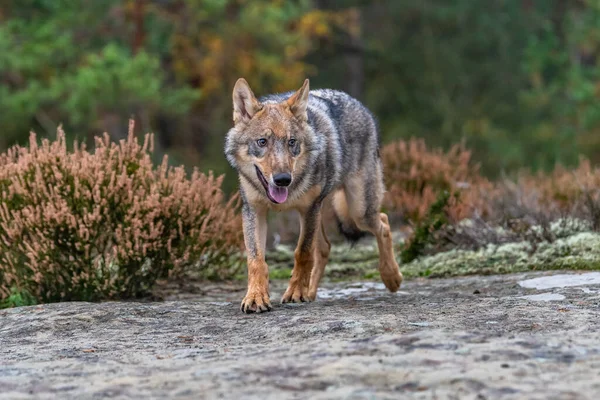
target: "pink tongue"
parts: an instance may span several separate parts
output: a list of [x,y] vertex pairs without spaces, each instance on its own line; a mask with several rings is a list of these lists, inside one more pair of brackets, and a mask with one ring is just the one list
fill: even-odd
[[278,203],[284,203],[286,200],[288,196],[288,191],[287,187],[279,187],[269,184],[268,189],[269,189],[269,193],[273,200],[274,200]]

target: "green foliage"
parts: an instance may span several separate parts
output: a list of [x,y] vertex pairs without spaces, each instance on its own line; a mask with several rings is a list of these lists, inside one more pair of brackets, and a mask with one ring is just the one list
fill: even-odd
[[[600,147],[600,103],[598,99],[600,92],[597,85],[600,74],[600,4],[595,1],[585,1],[585,6],[568,8],[562,18],[560,28],[547,22],[538,36],[530,38],[525,53],[523,67],[530,79],[531,87],[527,90],[522,91],[522,103],[540,119],[545,119],[533,133],[542,149],[550,148],[556,156],[554,161],[574,165],[577,161],[578,153],[582,153],[596,163],[600,161],[599,151]],[[565,150],[571,151],[566,159]]]
[[10,294],[5,298],[0,300],[0,309],[6,308],[26,306],[35,305],[37,304],[36,298],[26,291],[20,291],[13,287],[10,291]]
[[[199,96],[199,90],[183,85],[171,86],[162,68],[160,54],[152,54],[143,50],[133,53],[123,38],[109,33],[103,34],[104,30],[118,30],[109,16],[119,1],[111,0],[104,2],[78,2],[58,1],[54,2],[34,1],[16,3],[8,7],[10,18],[0,26],[0,108],[3,124],[3,133],[0,146],[13,143],[15,139],[24,137],[31,128],[40,128],[47,133],[52,133],[60,122],[68,129],[86,132],[85,138],[110,128],[104,120],[111,118],[122,126],[132,114],[147,121],[159,113],[175,116],[186,115]],[[28,10],[38,11],[29,14]]]
[[[440,0],[428,1],[410,0],[406,1],[360,2],[363,25],[361,41],[365,101],[380,119],[384,140],[414,137],[424,138],[429,146],[446,148],[464,139],[485,176],[498,177],[504,172],[511,173],[524,167],[550,170],[558,163],[571,166],[576,164],[580,153],[596,162],[600,162],[600,92],[597,88],[600,59],[600,22],[599,3],[595,0],[572,2],[557,0],[524,2],[520,0],[481,2],[466,0],[446,1]],[[347,66],[347,59],[336,54],[340,47],[333,47],[325,64],[318,64],[318,84],[324,86],[347,87],[348,74],[339,73]],[[347,36],[339,35],[342,50],[347,44]],[[356,5],[357,1],[346,1],[336,5]],[[315,63],[324,58],[320,51],[315,55]]]
[[184,114],[188,112],[191,104],[197,97],[197,93],[190,88],[176,91],[163,93],[162,85],[164,77],[160,69],[160,63],[158,59],[149,55],[143,51],[133,56],[126,50],[113,43],[108,45],[101,50],[100,54],[91,54],[86,57],[85,63],[70,76],[65,77],[52,88],[59,94],[66,88],[78,88],[71,93],[61,105],[65,115],[69,115],[74,124],[81,125],[87,120],[96,120],[101,117],[100,112],[112,112],[117,113],[121,110],[137,110],[152,114],[159,110],[173,114]]
[[407,243],[401,251],[400,256],[402,263],[408,263],[425,254],[428,247],[436,243],[434,238],[434,234],[449,223],[446,210],[452,197],[457,197],[458,194],[452,195],[447,191],[443,191],[438,194],[436,201],[430,207],[425,217],[416,226],[411,240]]

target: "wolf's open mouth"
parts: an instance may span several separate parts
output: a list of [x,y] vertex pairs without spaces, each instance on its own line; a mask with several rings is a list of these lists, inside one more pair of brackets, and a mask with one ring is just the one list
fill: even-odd
[[283,203],[287,200],[288,194],[288,187],[281,187],[273,185],[267,182],[267,181],[260,169],[255,165],[257,175],[259,180],[265,189],[268,199],[274,203],[279,204]]

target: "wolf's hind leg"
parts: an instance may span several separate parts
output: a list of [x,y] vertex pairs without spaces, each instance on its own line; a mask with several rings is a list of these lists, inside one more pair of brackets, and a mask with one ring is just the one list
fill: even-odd
[[326,235],[324,226],[321,222],[321,227],[317,236],[315,250],[315,259],[313,269],[311,275],[308,295],[309,299],[314,301],[316,298],[317,290],[329,257],[331,245]]
[[380,223],[373,228],[372,233],[376,236],[378,245],[379,255],[379,269],[382,280],[387,288],[392,292],[396,292],[399,288],[402,282],[403,278],[393,252],[393,243],[388,218],[385,213],[379,213],[379,219]]
[[394,255],[391,231],[386,213],[380,213],[366,220],[356,221],[359,228],[367,230],[373,234],[377,240],[379,255],[379,270],[381,278],[387,289],[395,293],[399,288],[402,282],[403,278]]
[[346,183],[344,192],[347,199],[350,216],[360,230],[371,232],[377,240],[379,255],[379,269],[382,280],[387,288],[393,292],[398,290],[403,279],[394,255],[391,231],[387,215],[379,212],[384,190],[381,178],[381,170],[379,165],[375,164],[374,173],[368,174],[363,170],[350,179]]

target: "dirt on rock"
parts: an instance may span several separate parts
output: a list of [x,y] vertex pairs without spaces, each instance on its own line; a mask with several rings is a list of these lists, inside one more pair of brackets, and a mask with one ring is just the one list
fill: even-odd
[[[406,281],[398,294],[388,294],[379,283],[328,283],[316,302],[297,305],[277,305],[270,313],[245,315],[238,311],[244,288],[217,284],[206,288],[204,295],[183,297],[156,303],[111,302],[105,303],[64,303],[0,310],[0,398],[13,399],[153,399],[211,399],[379,399],[600,399],[600,278],[593,273],[560,275],[548,273]],[[271,292],[274,299],[282,294],[284,282],[277,282]]]

